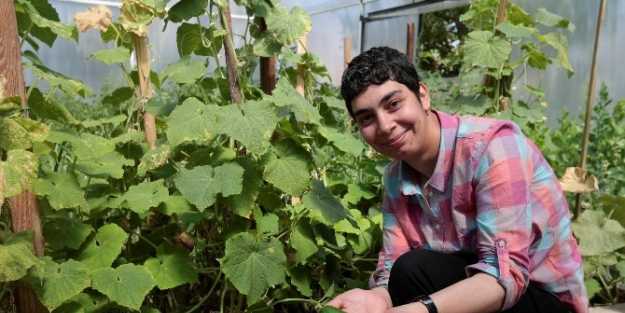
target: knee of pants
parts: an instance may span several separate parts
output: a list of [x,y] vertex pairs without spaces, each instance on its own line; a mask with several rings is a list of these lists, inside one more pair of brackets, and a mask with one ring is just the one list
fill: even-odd
[[391,270],[391,276],[397,276],[397,278],[406,277],[413,273],[418,272],[424,269],[427,265],[432,264],[436,261],[434,257],[435,252],[423,249],[416,249],[405,253],[402,255],[395,261]]

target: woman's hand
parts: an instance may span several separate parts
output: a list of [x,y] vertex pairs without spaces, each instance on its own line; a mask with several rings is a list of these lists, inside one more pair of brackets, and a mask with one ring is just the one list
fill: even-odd
[[383,313],[388,309],[392,307],[390,297],[386,288],[379,287],[371,290],[355,289],[350,290],[341,294],[327,304],[342,310],[346,313]]

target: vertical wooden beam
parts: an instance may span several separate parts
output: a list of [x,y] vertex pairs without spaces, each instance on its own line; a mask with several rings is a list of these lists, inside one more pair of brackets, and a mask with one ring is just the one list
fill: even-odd
[[[261,87],[263,91],[267,94],[272,94],[273,89],[275,88],[276,80],[276,59],[275,55],[270,57],[260,57],[260,67]],[[261,18],[259,27],[261,32],[266,32],[267,28],[264,18]]]
[[[590,75],[587,94],[585,116],[585,120],[583,132],[582,147],[579,166],[583,169],[586,169],[588,149],[590,138],[591,119],[592,115],[593,99],[595,93],[597,60],[599,40],[606,9],[606,0],[601,0],[598,14],[596,24],[592,58],[591,62]],[[575,208],[573,213],[575,218],[579,214],[581,205],[581,194],[577,194]]]
[[[4,88],[6,96],[20,96],[22,108],[27,108],[24,79],[22,70],[20,44],[18,36],[14,2],[10,0],[0,0],[0,76],[4,77],[6,82]],[[11,215],[12,231],[17,232],[29,230],[33,232],[33,244],[35,255],[43,256],[44,245],[38,208],[35,196],[31,191],[26,190],[17,196],[8,199]],[[41,305],[33,291],[24,285],[18,284],[16,288],[16,305],[20,313],[29,313],[46,312],[45,308]]]
[[145,103],[153,96],[153,92],[150,81],[150,54],[148,41],[149,41],[148,37],[143,37],[133,34],[132,37],[135,50],[139,83],[139,95],[142,112],[143,110],[144,128],[144,135],[149,148],[152,150],[156,148],[156,132],[155,119],[154,115],[148,112],[145,112],[144,107]]
[[351,60],[352,58],[352,37],[344,37],[343,42],[343,48],[344,64],[344,68],[346,68]]
[[232,30],[232,26],[231,15],[228,1],[225,1],[223,7],[220,7],[220,14],[222,26],[226,31],[227,33],[224,37],[224,43],[223,43],[225,52],[227,67],[227,72],[231,99],[234,103],[239,104],[242,102],[242,96],[237,70],[238,66],[238,62],[234,46]]
[[[299,65],[298,70],[298,71],[296,87],[297,92],[301,94],[301,95],[305,95],[305,82],[304,77],[305,73],[305,69],[300,66]],[[306,52],[308,43],[307,42],[307,34],[305,34],[297,40],[297,54],[303,54]]]
[[415,42],[415,24],[416,23],[412,22],[407,24],[407,29],[406,50],[406,54],[411,64],[414,62]]

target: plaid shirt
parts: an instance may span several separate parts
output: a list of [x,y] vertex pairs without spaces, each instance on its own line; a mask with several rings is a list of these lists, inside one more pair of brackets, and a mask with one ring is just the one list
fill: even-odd
[[445,252],[472,251],[478,255],[478,262],[465,268],[468,275],[483,272],[494,276],[505,290],[503,309],[511,308],[525,291],[530,280],[555,295],[577,313],[588,313],[588,303],[583,279],[582,262],[576,241],[572,235],[568,205],[555,175],[537,147],[511,122],[485,118],[452,116],[442,112],[436,112],[441,125],[441,137],[437,162],[431,178],[421,187],[418,181],[418,174],[405,163],[395,160],[387,167],[384,179],[385,191],[383,209],[383,247],[380,253],[377,269],[371,277],[370,287],[386,286],[393,263],[401,255],[411,249],[422,248]]

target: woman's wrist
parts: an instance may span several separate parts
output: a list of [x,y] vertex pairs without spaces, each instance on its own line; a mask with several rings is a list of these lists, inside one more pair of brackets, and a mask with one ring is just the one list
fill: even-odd
[[387,308],[391,308],[393,306],[392,303],[389,292],[388,292],[387,288],[383,287],[377,287],[370,290],[373,292],[379,296],[379,297],[385,301],[386,305]]

